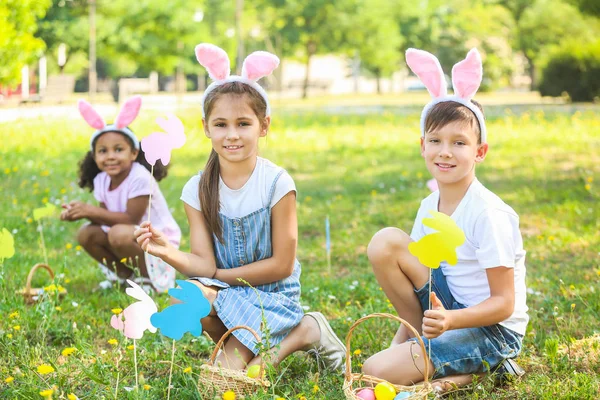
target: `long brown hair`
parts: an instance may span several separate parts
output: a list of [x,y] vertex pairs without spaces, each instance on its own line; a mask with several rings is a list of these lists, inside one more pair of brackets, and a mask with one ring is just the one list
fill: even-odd
[[[208,227],[209,231],[213,233],[221,243],[224,243],[222,223],[219,214],[220,207],[219,186],[219,179],[220,173],[219,158],[216,151],[212,149],[200,180],[199,185],[199,196],[202,212]],[[208,124],[209,117],[218,99],[224,95],[231,94],[241,96],[245,96],[247,103],[255,113],[262,127],[265,122],[267,105],[265,100],[260,93],[250,86],[241,82],[233,81],[218,86],[207,95],[204,103],[205,111],[205,124]]]
[[[430,132],[438,129],[450,123],[458,121],[466,124],[474,128],[478,139],[478,144],[481,144],[481,132],[478,120],[474,113],[468,108],[460,103],[453,101],[447,101],[435,104],[427,115],[425,122],[425,132]],[[483,108],[478,102],[471,100],[473,104],[479,108],[483,114]]]

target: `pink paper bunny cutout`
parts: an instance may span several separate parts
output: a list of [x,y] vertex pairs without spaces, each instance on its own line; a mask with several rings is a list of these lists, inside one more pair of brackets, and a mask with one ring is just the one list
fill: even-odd
[[157,306],[149,295],[138,285],[130,280],[126,281],[131,287],[127,288],[126,293],[139,301],[130,305],[119,315],[113,315],[110,322],[112,327],[118,330],[128,338],[133,339],[141,339],[145,330],[155,333],[157,329],[151,324],[150,319],[151,315],[157,312]]
[[171,114],[166,120],[160,117],[156,119],[157,124],[166,131],[166,134],[161,132],[154,132],[142,139],[141,144],[145,157],[149,164],[154,165],[159,158],[163,165],[167,165],[170,161],[172,149],[180,148],[185,144],[186,140],[183,124],[176,116]]

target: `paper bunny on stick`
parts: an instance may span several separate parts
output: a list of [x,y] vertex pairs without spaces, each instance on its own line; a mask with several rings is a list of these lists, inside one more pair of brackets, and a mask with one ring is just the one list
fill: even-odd
[[431,109],[438,103],[450,101],[458,102],[471,110],[475,115],[479,123],[482,144],[487,142],[485,120],[482,112],[471,100],[477,91],[482,81],[482,62],[480,54],[476,48],[471,49],[464,60],[454,65],[452,69],[452,80],[454,95],[448,95],[446,80],[438,59],[432,54],[423,50],[409,48],[406,52],[406,61],[411,70],[418,76],[433,98],[423,109],[420,122],[422,136],[425,136],[425,124],[426,118]]
[[126,294],[140,301],[133,303],[124,309],[122,313],[118,315],[113,315],[111,319],[111,326],[121,332],[127,337],[131,339],[141,339],[145,330],[155,333],[158,329],[152,325],[150,320],[152,315],[157,312],[157,307],[155,303],[152,299],[141,287],[131,280],[126,281],[132,287],[126,288]]
[[163,165],[167,165],[170,161],[171,155],[171,150],[182,147],[186,141],[183,124],[176,116],[171,114],[165,119],[160,117],[156,119],[157,124],[166,131],[166,134],[158,132],[154,132],[148,136],[142,139],[141,144],[146,159],[150,165],[154,166],[157,160],[160,159]]
[[227,54],[223,49],[211,44],[203,43],[195,46],[195,52],[198,62],[206,68],[211,79],[215,80],[207,88],[204,93],[202,99],[202,117],[205,118],[204,105],[207,95],[220,85],[230,82],[242,82],[254,88],[264,99],[267,105],[266,112],[266,116],[270,116],[271,111],[266,91],[256,82],[261,78],[270,75],[275,68],[279,65],[279,58],[273,54],[263,51],[256,51],[247,56],[243,63],[241,76],[235,75],[230,75],[230,62]]
[[108,132],[118,132],[127,136],[133,143],[134,148],[139,150],[140,146],[139,141],[133,132],[127,126],[135,120],[139,113],[142,101],[141,96],[134,96],[125,101],[113,124],[107,124],[99,113],[95,110],[91,104],[84,100],[79,100],[78,105],[79,112],[87,123],[96,130],[92,135],[90,139],[90,147],[93,151],[93,146],[94,142],[99,135]]

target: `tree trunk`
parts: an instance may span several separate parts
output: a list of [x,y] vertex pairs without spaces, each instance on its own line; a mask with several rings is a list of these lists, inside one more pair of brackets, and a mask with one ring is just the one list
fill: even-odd
[[530,90],[533,91],[536,89],[536,82],[535,65],[532,58],[531,58],[527,55],[525,51],[523,51],[523,53],[528,63],[528,66],[527,71],[530,78]]
[[306,72],[304,81],[303,86],[303,90],[302,99],[307,98],[307,94],[309,83],[310,73],[309,75],[310,67],[310,61],[316,50],[316,45],[312,40],[307,43],[307,47],[306,49],[307,53],[306,62]]
[[381,94],[381,71],[378,67],[375,71],[376,80],[377,94]]

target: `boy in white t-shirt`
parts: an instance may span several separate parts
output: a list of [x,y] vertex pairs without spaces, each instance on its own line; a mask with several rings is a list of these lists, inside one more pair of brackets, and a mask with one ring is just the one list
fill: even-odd
[[[475,177],[475,165],[484,161],[488,148],[482,107],[471,99],[479,87],[482,75],[481,60],[476,49],[471,50],[465,60],[453,67],[454,96],[447,96],[445,79],[438,60],[432,55],[420,50],[409,49],[406,56],[409,67],[418,75],[434,98],[423,110],[421,118],[421,153],[430,172],[440,188],[422,201],[410,236],[397,228],[385,228],[374,236],[368,248],[368,255],[377,279],[399,315],[419,331],[429,354],[424,354],[411,333],[404,325],[398,330],[389,348],[371,357],[364,363],[363,372],[396,384],[407,385],[422,381],[427,361],[430,377],[437,380],[435,387],[440,390],[448,389],[447,381],[460,385],[471,381],[473,374],[481,374],[502,368],[504,372],[522,372],[516,363],[509,361],[519,354],[528,321],[525,279],[525,253],[520,232],[518,215],[497,196],[483,186]],[[423,218],[430,217],[429,210],[438,211],[450,216],[464,232],[466,240],[456,251],[458,262],[453,267],[442,261],[440,268],[432,270],[431,297],[429,287],[429,269],[409,252],[408,244],[436,231],[423,225]]]

